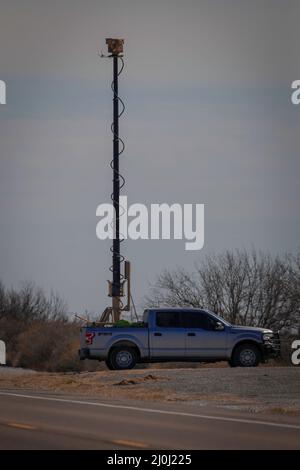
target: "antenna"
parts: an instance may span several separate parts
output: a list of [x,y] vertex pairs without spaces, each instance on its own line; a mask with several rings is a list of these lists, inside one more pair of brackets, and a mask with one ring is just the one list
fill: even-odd
[[[112,266],[109,268],[112,273],[112,281],[108,281],[109,285],[109,294],[112,298],[112,309],[110,310],[112,314],[112,321],[115,322],[119,320],[122,310],[130,310],[130,302],[131,298],[130,287],[130,265],[129,261],[125,261],[125,274],[121,274],[121,264],[125,259],[120,250],[120,246],[123,239],[120,230],[120,219],[122,207],[120,205],[120,191],[125,183],[124,177],[119,173],[119,158],[125,149],[125,145],[119,134],[119,119],[125,110],[125,106],[118,94],[118,79],[124,67],[123,50],[124,39],[107,38],[106,43],[108,47],[108,57],[111,57],[113,61],[113,80],[111,86],[113,93],[113,121],[111,128],[113,135],[113,158],[110,165],[113,171],[113,190],[111,197],[115,213],[114,224],[114,235],[113,244],[111,248],[112,256]],[[123,287],[125,282],[127,282],[127,303],[124,307],[121,297],[124,296]],[[123,107],[119,112],[119,103]],[[121,66],[119,70],[119,62],[121,62]]]

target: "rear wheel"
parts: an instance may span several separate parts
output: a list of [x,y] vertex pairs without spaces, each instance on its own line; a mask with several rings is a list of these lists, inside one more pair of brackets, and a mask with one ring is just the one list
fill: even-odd
[[261,360],[261,355],[258,347],[254,345],[249,343],[250,344],[242,344],[239,346],[237,346],[229,363],[233,367],[254,367],[258,365]]
[[120,346],[120,347],[113,348],[109,355],[108,359],[106,363],[110,370],[121,370],[132,369],[136,364],[137,360],[137,356],[136,352],[133,348],[125,346],[124,347]]

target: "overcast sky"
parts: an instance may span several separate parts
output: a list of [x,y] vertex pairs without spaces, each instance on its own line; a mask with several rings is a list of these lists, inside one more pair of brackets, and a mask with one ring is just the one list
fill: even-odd
[[109,165],[112,149],[110,126],[112,108],[110,84],[112,69],[111,60],[97,57],[98,50],[106,51],[105,37],[125,37],[125,69],[120,79],[120,93],[127,107],[119,128],[127,146],[121,162],[122,172],[127,181],[122,193],[128,195],[129,203],[205,203],[205,247],[199,252],[186,252],[183,241],[129,241],[123,243],[123,254],[133,262],[133,294],[139,304],[149,284],[163,268],[180,265],[192,270],[194,261],[209,253],[222,251],[228,248],[254,247],[275,253],[295,250],[300,246],[299,201],[299,156],[300,108],[290,104],[291,82],[300,78],[299,39],[299,2],[275,0],[113,0],[0,0],[0,78],[7,83],[7,105],[0,105],[0,277],[7,286],[18,286],[22,280],[32,280],[47,290],[54,289],[68,301],[70,311],[102,311],[108,303],[106,281],[110,276],[110,243],[96,239],[96,207],[103,202],[109,202],[112,175]]

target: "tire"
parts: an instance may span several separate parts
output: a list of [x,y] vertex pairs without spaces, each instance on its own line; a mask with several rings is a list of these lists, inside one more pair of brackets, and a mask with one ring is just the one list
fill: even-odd
[[132,348],[127,346],[114,347],[109,354],[108,360],[106,362],[107,366],[112,370],[125,370],[134,368],[136,364],[137,360],[137,355],[136,351]]
[[114,369],[109,359],[106,359],[105,362],[106,365],[109,370],[114,370]]
[[233,367],[254,367],[258,366],[261,360],[261,354],[258,347],[250,343],[246,343],[236,347],[236,348],[231,359],[230,364]]

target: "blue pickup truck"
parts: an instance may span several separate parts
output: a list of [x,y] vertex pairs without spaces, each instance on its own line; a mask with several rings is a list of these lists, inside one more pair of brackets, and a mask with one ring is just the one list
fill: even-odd
[[280,344],[279,335],[268,329],[232,325],[214,313],[207,310],[186,308],[160,308],[145,310],[142,322],[132,327],[119,328],[113,325],[101,327],[92,325],[81,328],[79,357],[83,360],[87,358],[106,362],[107,367],[112,370],[132,369],[137,363],[181,361],[192,362],[206,362],[227,361],[233,367],[252,367],[264,362],[270,357],[278,357],[280,353]]

